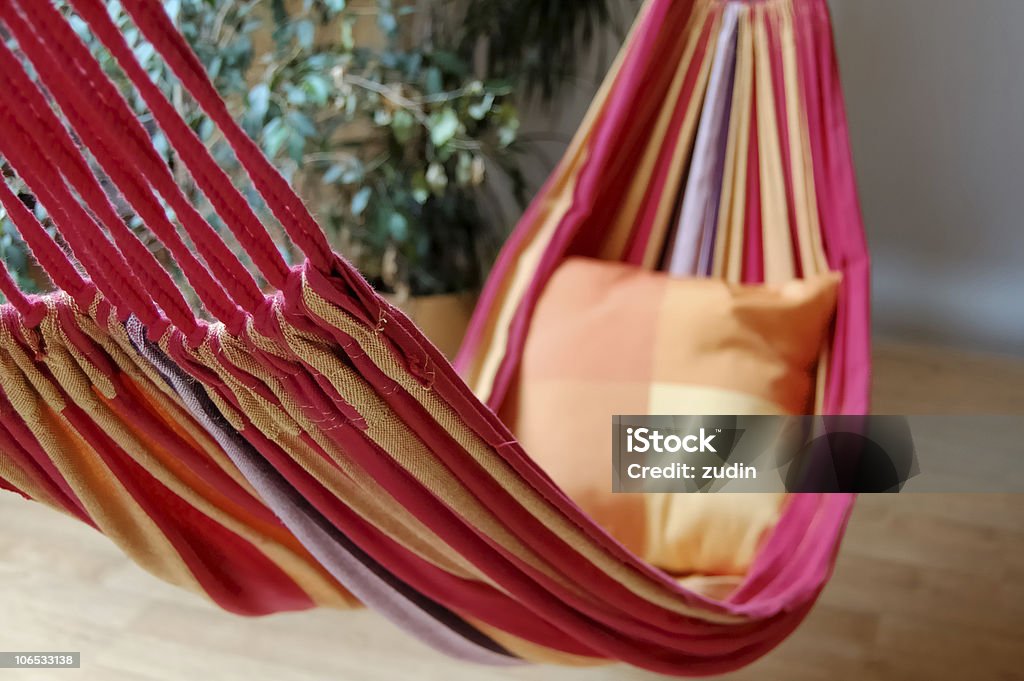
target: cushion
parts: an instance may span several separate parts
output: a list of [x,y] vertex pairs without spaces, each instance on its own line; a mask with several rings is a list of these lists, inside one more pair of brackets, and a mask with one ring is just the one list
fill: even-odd
[[761,541],[778,520],[784,494],[611,494],[611,417],[615,414],[797,414],[812,413],[817,360],[828,335],[836,303],[838,274],[771,285],[735,285],[712,279],[679,279],[620,263],[573,258],[561,264],[538,301],[523,354],[517,385],[502,414],[530,455],[570,497],[630,550],[661,568],[682,575],[742,575],[749,567]]

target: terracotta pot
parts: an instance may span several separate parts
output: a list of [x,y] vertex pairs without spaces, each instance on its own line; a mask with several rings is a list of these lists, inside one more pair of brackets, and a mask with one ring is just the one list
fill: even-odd
[[412,297],[401,300],[394,296],[385,296],[391,302],[405,312],[420,329],[449,359],[453,358],[461,343],[476,304],[477,292],[463,292],[459,293]]

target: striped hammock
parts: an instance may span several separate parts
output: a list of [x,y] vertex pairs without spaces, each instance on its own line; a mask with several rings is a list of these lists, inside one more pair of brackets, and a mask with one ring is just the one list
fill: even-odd
[[[0,41],[0,154],[43,207],[59,235],[47,230],[6,181],[0,184],[0,202],[57,291],[27,296],[3,268],[0,337],[0,486],[68,514],[99,530],[148,571],[239,614],[254,615],[316,607],[372,607],[440,652],[495,666],[539,662],[584,666],[617,660],[669,675],[703,675],[737,669],[769,651],[798,625],[827,580],[852,501],[849,495],[793,495],[739,587],[722,599],[702,594],[629,552],[579,509],[529,457],[496,414],[512,387],[538,295],[563,259],[582,255],[655,268],[669,252],[673,272],[751,283],[778,281],[830,270],[842,273],[832,344],[822,356],[817,404],[824,413],[864,413],[869,386],[867,264],[826,0],[649,0],[564,158],[528,210],[494,267],[456,365],[469,385],[426,339],[329,246],[314,217],[236,123],[157,0],[120,0],[137,26],[222,133],[304,262],[289,268],[266,227],[137,61],[101,0],[68,0],[68,4],[109,52],[199,188],[273,293],[266,296],[249,270],[187,199],[145,129],[63,15],[47,0],[0,0],[0,22],[18,49]],[[204,309],[190,307],[171,274],[120,216],[127,205],[167,251]],[[720,164],[706,162],[717,143],[724,150]]]

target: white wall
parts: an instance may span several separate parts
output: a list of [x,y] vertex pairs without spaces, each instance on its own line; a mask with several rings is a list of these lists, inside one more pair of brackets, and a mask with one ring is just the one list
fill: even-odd
[[[879,336],[1024,355],[1024,0],[831,0],[863,207],[874,267],[875,332]],[[552,131],[559,140],[541,145],[549,158],[556,158],[579,121],[599,81],[612,46],[603,59],[595,55],[583,57],[583,73],[551,108],[531,110],[524,120],[524,131]],[[534,158],[528,174],[538,183],[546,174],[551,162]]]
[[874,266],[874,304],[877,335],[1024,354],[1024,38],[1024,0],[831,0],[863,208]]

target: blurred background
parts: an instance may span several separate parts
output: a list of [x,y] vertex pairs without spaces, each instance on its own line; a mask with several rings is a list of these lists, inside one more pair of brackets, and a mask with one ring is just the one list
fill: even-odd
[[[381,290],[401,302],[447,352],[453,351],[491,261],[528,200],[553,168],[576,128],[641,4],[636,0],[348,0],[169,0],[164,3],[201,58],[236,115],[316,213],[332,241]],[[874,325],[879,338],[1017,355],[1023,354],[1024,232],[1019,227],[1021,177],[1024,172],[1024,69],[1024,47],[1013,32],[1024,20],[1024,5],[1017,0],[960,3],[925,0],[831,0],[863,208],[874,267]],[[239,172],[218,134],[127,20],[116,0],[108,2],[151,74],[231,172]],[[0,253],[29,289],[47,289],[45,275],[31,263],[19,238],[0,209]],[[175,165],[172,151],[153,127],[156,147]],[[79,34],[95,45],[84,25]]]
[[[571,133],[549,118],[570,90],[583,106],[601,75],[593,71],[581,81],[577,55],[599,48],[605,65],[630,24],[637,7],[596,0],[564,2],[483,0],[167,0],[163,5],[194,48],[232,111],[316,214],[334,247],[355,263],[376,288],[409,309],[447,351],[452,352],[489,266],[529,197],[553,166]],[[220,134],[134,27],[116,0],[105,3],[150,75],[240,186],[250,187]],[[27,291],[48,290],[46,274],[32,261],[16,231],[0,209],[0,252]],[[176,170],[182,166],[140,101],[132,101],[161,153]],[[124,78],[82,21],[74,28],[118,82]],[[178,179],[214,226],[221,227],[215,213],[184,171]],[[545,113],[534,117],[529,131],[522,126],[521,111],[533,107]],[[42,208],[24,191],[22,197],[47,225]],[[293,264],[299,255],[281,238],[284,258]],[[249,187],[251,203],[269,216],[258,195]],[[163,247],[138,227],[160,258]],[[247,260],[227,230],[220,229],[238,254]],[[126,220],[136,220],[124,206]]]
[[[488,267],[524,207],[565,149],[641,3],[627,0],[165,0],[165,6],[197,51],[234,113],[314,210],[335,246],[414,318],[447,353],[454,353]],[[1021,0],[831,0],[865,220],[874,267],[875,360],[874,409],[880,413],[1024,413],[1024,232],[1020,225],[1024,164],[1024,44],[1017,34],[1024,20]],[[88,529],[6,494],[0,500],[0,649],[83,650],[82,671],[0,671],[1,679],[221,679],[566,678],[654,678],[625,670],[486,670],[443,659],[370,613],[309,612],[245,621],[155,581]],[[909,495],[861,498],[837,565],[837,574],[805,625],[778,650],[732,679],[1024,679],[1024,498],[1010,495]],[[151,73],[230,173],[239,173],[219,136],[128,22],[116,1],[106,1]],[[0,255],[28,290],[47,290],[49,284],[0,209]],[[154,143],[175,168],[178,162],[154,127]],[[197,191],[195,201],[217,222]]]
[[[1024,3],[1014,0],[980,0],[970,3],[928,0],[830,0],[861,198],[873,268],[873,307],[876,337],[883,339],[1024,356],[1024,231],[1021,227],[1021,193],[1024,183],[1024,45],[1016,31],[1024,22]],[[553,105],[526,109],[522,129],[557,131],[552,137],[569,136],[576,128],[615,50],[597,47],[581,59],[577,76],[562,85]],[[623,14],[634,14],[637,3],[619,3]],[[558,158],[559,144],[549,143],[548,156]],[[543,168],[531,167],[531,181],[543,175]],[[604,47],[615,43],[616,35],[605,35]]]

